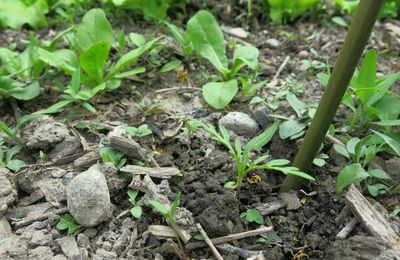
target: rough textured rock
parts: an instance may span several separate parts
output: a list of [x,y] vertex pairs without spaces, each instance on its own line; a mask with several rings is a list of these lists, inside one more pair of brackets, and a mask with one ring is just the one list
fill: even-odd
[[267,106],[262,104],[257,104],[252,110],[252,114],[254,118],[263,129],[264,129],[268,128],[271,124],[273,120],[272,119],[270,116],[270,112]]
[[107,181],[107,185],[110,193],[110,195],[114,195],[120,192],[126,188],[129,184],[130,180],[124,177],[119,174],[117,168],[110,162],[108,163],[102,164],[100,167],[101,172],[103,173]]
[[14,203],[17,198],[17,191],[14,179],[13,180],[13,175],[5,168],[1,168],[0,171],[0,218],[7,211],[8,207],[9,206],[10,206]]
[[279,198],[284,202],[286,203],[286,209],[289,210],[295,210],[301,207],[301,204],[295,192],[285,192],[279,194]]
[[72,180],[67,187],[67,203],[68,209],[71,214],[78,223],[85,227],[93,227],[105,221],[111,217],[111,209],[110,196],[106,179],[97,164],[91,167],[86,171],[81,173]]
[[4,239],[12,235],[12,231],[11,227],[9,223],[5,217],[0,217],[0,240]]
[[29,246],[31,247],[42,246],[50,246],[52,243],[52,239],[51,234],[44,234],[46,233],[42,230],[40,230],[32,232],[32,236],[29,242]]
[[53,253],[50,247],[48,246],[40,246],[30,251],[29,250],[29,254],[28,259],[36,259],[47,260],[51,260],[53,257]]
[[68,260],[67,257],[62,254],[59,254],[57,255],[50,259],[53,260]]
[[29,149],[49,151],[48,156],[50,159],[69,155],[73,154],[80,145],[80,141],[70,132],[67,126],[56,121],[50,117],[44,117],[39,119],[31,121],[24,126],[20,133],[22,139]]
[[67,236],[57,239],[56,241],[60,246],[63,252],[68,258],[69,259],[79,259],[80,257],[80,253],[79,249],[75,240],[75,237],[71,236]]
[[230,112],[219,120],[219,124],[221,124],[226,128],[232,131],[238,135],[249,137],[250,137],[256,134],[259,129],[258,124],[255,120],[248,115],[244,113],[240,112]]
[[398,157],[394,157],[386,161],[386,171],[390,174],[396,184],[400,182],[400,158]]
[[276,48],[277,47],[281,44],[280,43],[277,39],[273,38],[269,38],[271,39],[266,40],[266,44],[270,47]]
[[27,244],[25,240],[17,236],[12,236],[11,239],[1,244],[0,245],[0,259],[29,259],[27,256]]
[[96,250],[96,254],[93,256],[93,260],[105,260],[105,259],[109,260],[113,260],[118,258],[118,255],[114,252],[109,252],[104,249],[100,248]]

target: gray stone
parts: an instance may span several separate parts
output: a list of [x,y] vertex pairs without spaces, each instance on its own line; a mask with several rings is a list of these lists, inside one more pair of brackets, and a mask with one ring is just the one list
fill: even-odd
[[273,38],[271,38],[267,40],[266,43],[269,47],[271,47],[275,48],[279,46],[280,44],[280,43],[277,39]]
[[89,228],[85,229],[84,233],[89,239],[94,238],[97,234],[97,229],[93,228]]
[[271,119],[268,107],[267,106],[262,104],[259,104],[255,106],[252,111],[252,114],[254,118],[263,129],[264,129],[268,128],[271,124],[273,120]]
[[50,173],[52,177],[57,178],[61,178],[66,174],[66,170],[59,168],[54,169],[50,170]]
[[107,251],[102,248],[100,248],[96,250],[96,254],[93,256],[93,260],[113,260],[118,258],[118,256],[115,252],[111,252]]
[[52,239],[51,234],[44,234],[46,233],[42,230],[39,230],[32,232],[32,236],[29,243],[29,246],[33,247],[40,246],[48,246],[52,244]]
[[6,212],[9,206],[10,206],[16,201],[17,197],[17,191],[15,182],[13,176],[9,170],[5,168],[0,168],[0,218]]
[[43,178],[43,179],[39,181],[36,185],[41,190],[45,197],[47,202],[62,202],[67,200],[66,193],[66,188],[62,179],[58,178]]
[[28,259],[27,254],[27,248],[28,248],[27,244],[25,240],[17,236],[11,236],[9,240],[5,242],[0,244],[0,259]]
[[90,241],[88,237],[86,235],[82,233],[80,233],[77,237],[77,243],[78,247],[83,248],[90,248]]
[[219,120],[219,124],[221,124],[227,129],[232,131],[238,135],[249,137],[250,137],[256,134],[259,128],[257,122],[247,114],[240,112],[230,112]]
[[123,229],[121,234],[118,238],[113,245],[112,251],[116,252],[119,255],[124,251],[127,246],[128,242],[129,244],[130,231],[126,229]]
[[106,180],[98,165],[96,164],[91,167],[86,171],[81,173],[72,180],[67,187],[67,205],[70,213],[78,223],[85,227],[94,227],[105,221],[111,217],[111,207],[110,196]]
[[27,259],[34,259],[47,260],[51,260],[53,257],[53,253],[50,247],[48,246],[40,246],[30,251],[29,252],[29,258]]
[[79,259],[80,255],[80,253],[79,249],[75,240],[75,237],[71,236],[67,236],[57,239],[56,241],[60,246],[63,252],[68,258],[69,259]]
[[62,254],[59,254],[57,255],[50,259],[53,260],[68,260],[66,256]]
[[309,54],[307,51],[303,50],[301,51],[297,54],[298,58],[303,59],[304,59],[308,58]]
[[103,173],[107,181],[107,185],[111,196],[121,192],[123,190],[129,185],[130,181],[130,180],[124,177],[119,174],[117,169],[114,165],[114,164],[110,162],[108,163],[102,164],[100,167],[101,172]]
[[107,241],[106,241],[102,244],[102,248],[108,251],[111,251],[112,247],[112,246],[111,242]]
[[11,227],[9,223],[5,217],[0,217],[0,242],[3,238],[4,239],[11,236],[12,235],[12,231]]
[[301,207],[301,205],[300,201],[297,196],[295,192],[285,192],[279,194],[279,198],[286,204],[286,210],[296,210]]

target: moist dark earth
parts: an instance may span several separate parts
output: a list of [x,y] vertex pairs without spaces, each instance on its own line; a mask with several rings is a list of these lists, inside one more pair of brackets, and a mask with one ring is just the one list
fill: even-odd
[[[131,180],[122,174],[111,164],[102,164],[98,154],[98,146],[122,125],[137,126],[146,123],[153,132],[150,136],[133,139],[150,154],[160,167],[176,167],[183,174],[165,181],[155,178],[151,179],[171,202],[181,192],[182,217],[178,222],[190,230],[195,228],[194,223],[200,223],[209,237],[213,238],[260,228],[259,224],[247,222],[239,216],[245,210],[284,200],[285,206],[265,216],[265,226],[272,226],[275,234],[269,243],[256,242],[259,236],[232,241],[235,247],[251,251],[263,250],[265,259],[359,259],[358,253],[335,237],[353,216],[345,210],[345,200],[335,193],[335,176],[348,161],[333,151],[331,143],[325,143],[324,150],[330,157],[324,167],[313,167],[310,173],[316,177],[315,183],[306,184],[301,191],[279,195],[279,187],[285,176],[277,172],[256,171],[244,180],[239,200],[235,196],[235,191],[223,188],[225,182],[235,179],[234,162],[226,148],[212,140],[209,134],[202,130],[189,134],[182,129],[182,123],[190,117],[217,125],[220,118],[231,112],[242,112],[252,117],[259,107],[235,100],[226,110],[216,111],[207,106],[201,97],[201,86],[209,80],[204,75],[214,72],[206,61],[200,67],[198,63],[184,60],[183,68],[188,74],[187,79],[181,80],[174,71],[164,74],[153,71],[140,75],[138,79],[126,82],[116,92],[103,94],[93,101],[98,113],[94,115],[78,107],[70,108],[75,112],[72,122],[67,120],[67,111],[28,123],[18,134],[28,147],[17,156],[29,165],[15,174],[1,168],[0,199],[4,215],[0,220],[0,233],[11,234],[11,240],[0,245],[0,259],[140,259],[180,259],[170,241],[148,231],[149,225],[169,225],[162,216],[144,205],[142,218],[138,220],[128,215],[116,217],[123,211],[131,207],[126,194]],[[302,60],[334,63],[347,31],[339,26],[323,26],[323,21],[308,22],[300,20],[291,25],[276,26],[254,19],[249,27],[220,13],[219,24],[233,27],[242,27],[251,33],[248,39],[238,39],[252,44],[260,49],[260,80],[267,79],[270,83],[275,75],[277,81],[259,90],[258,96],[271,98],[280,90],[289,88],[306,103],[317,103],[324,89],[315,76],[319,72],[324,72],[325,68],[308,67]],[[56,228],[62,214],[53,213],[58,209],[66,207],[67,197],[66,187],[76,176],[96,164],[106,177],[112,215],[99,225],[83,229],[77,236],[69,236]],[[377,23],[368,47],[379,50],[378,73],[399,71],[400,34],[387,29],[389,23],[400,28],[399,21],[389,19]],[[292,160],[302,140],[281,140],[277,134],[261,151],[270,154],[271,158]],[[56,101],[58,95],[53,92],[54,81],[42,79],[43,93],[35,100],[18,104],[21,114],[28,114],[47,107]],[[282,100],[278,109],[273,111],[265,106],[266,118],[256,120],[259,133],[274,121],[272,114],[295,117],[294,111]],[[400,200],[397,194],[368,199],[387,217]],[[0,46],[16,42],[20,50],[24,48],[23,39],[28,39],[28,32],[1,31]],[[167,32],[149,23],[120,28],[148,35],[160,35]],[[185,251],[190,259],[215,259],[208,247]],[[10,125],[15,123],[14,112],[7,102],[1,108],[0,119]],[[27,219],[48,213],[48,217],[25,226],[15,227],[16,218]],[[381,164],[391,174],[397,174],[398,161],[386,157]],[[173,49],[175,43],[171,40],[160,56],[166,60],[171,59],[168,48]],[[348,236],[367,235],[365,229],[359,224]],[[336,125],[343,125],[346,111],[341,110],[335,120]],[[103,127],[79,128],[77,124],[82,122],[99,124]],[[236,254],[220,251],[225,259],[243,259]],[[230,129],[232,138],[238,137],[245,144],[250,136],[241,136]],[[51,30],[42,30],[38,34],[44,39],[55,33]],[[399,217],[389,219],[395,230],[399,230]],[[45,151],[48,157],[45,162],[39,161],[39,150]],[[251,175],[261,176],[261,182],[251,183]],[[286,57],[290,57],[280,74],[276,74]],[[137,159],[129,155],[127,164],[137,163]],[[299,36],[294,40],[287,38],[290,32]],[[225,34],[227,42],[239,38]],[[139,105],[145,99],[148,106]],[[150,162],[144,166],[155,167]],[[68,158],[63,161],[56,158]],[[189,86],[193,89],[185,90]]]

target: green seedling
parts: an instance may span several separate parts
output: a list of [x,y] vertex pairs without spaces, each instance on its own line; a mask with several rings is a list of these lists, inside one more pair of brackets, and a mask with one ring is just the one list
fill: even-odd
[[[112,4],[119,9],[133,11],[142,15],[145,20],[149,20],[162,21],[167,17],[167,12],[171,5],[172,4],[178,1],[166,0],[148,0],[144,1],[140,0],[121,0],[117,1],[113,0],[103,0],[103,2],[113,3]],[[187,2],[179,1],[183,4]]]
[[[353,129],[364,131],[374,122],[379,125],[383,125],[387,133],[391,131],[391,127],[398,125],[396,120],[400,114],[400,107],[397,105],[400,100],[398,95],[390,91],[390,89],[396,81],[400,79],[400,73],[394,73],[379,77],[376,76],[377,67],[376,66],[376,60],[377,58],[376,51],[372,50],[367,53],[359,72],[357,70],[351,80],[349,90],[343,97],[342,103],[352,110],[353,115],[348,116],[349,125]],[[326,83],[329,78],[329,74],[319,75],[319,77],[322,83]]]
[[[371,165],[371,161],[377,153],[382,151],[387,150],[387,145],[394,144],[386,138],[394,139],[377,132],[376,135],[366,137],[362,139],[357,138],[353,138],[348,141],[345,147],[340,145],[335,144],[334,149],[340,154],[349,159],[352,163],[341,170],[337,178],[337,185],[336,187],[337,193],[341,193],[346,186],[364,181],[371,195],[374,196],[392,191],[393,190],[392,179],[383,169],[376,169]],[[397,147],[400,148],[400,145],[397,142]],[[400,156],[400,149],[398,151]]]
[[82,231],[83,227],[78,224],[73,217],[69,214],[64,214],[61,218],[58,224],[57,223],[57,228],[60,230],[67,230],[68,235],[73,235],[73,236],[77,235]]
[[129,213],[135,218],[138,219],[140,219],[142,215],[142,211],[143,201],[141,200],[136,201],[137,195],[138,195],[138,191],[137,190],[133,190],[129,189],[127,193],[129,197],[129,201],[132,205],[133,207],[130,209],[125,210],[118,215],[118,217],[121,217]]
[[143,124],[136,128],[136,127],[125,126],[125,130],[126,134],[127,134],[133,137],[144,137],[152,134],[152,132],[150,128],[149,128],[147,124]]
[[302,14],[307,10],[315,6],[319,1],[317,0],[263,0],[263,2],[268,2],[270,10],[269,11],[269,16],[274,23],[279,24],[292,21]]
[[[380,9],[379,18],[381,19],[387,17],[397,17],[400,9],[400,3],[396,0],[385,0],[385,1],[381,10]],[[360,0],[335,0],[335,4],[339,9],[351,14],[354,13],[358,6],[360,2]]]
[[47,159],[47,155],[44,151],[40,150],[39,153],[39,159],[43,162]]
[[258,57],[260,52],[257,48],[250,46],[236,46],[234,51],[231,68],[229,68],[228,60],[224,43],[224,36],[215,18],[210,12],[202,10],[196,13],[188,22],[186,28],[186,32],[182,33],[175,25],[166,23],[171,33],[182,47],[183,53],[186,56],[194,50],[199,56],[208,60],[220,74],[220,82],[210,82],[203,86],[203,96],[207,103],[214,108],[221,109],[227,106],[236,95],[238,91],[238,83],[236,77],[240,78],[246,92],[254,91],[264,84],[260,83],[261,86],[256,85],[246,76],[240,74],[240,70],[247,66],[255,75],[259,68]]
[[183,61],[178,60],[174,60],[172,61],[171,61],[165,64],[160,68],[160,72],[163,73],[168,72],[174,70],[180,66],[181,66],[182,62]]
[[3,146],[3,141],[0,141],[0,168],[1,168],[5,167],[14,172],[17,172],[21,167],[25,166],[25,162],[21,160],[15,159],[12,158],[21,150],[21,146],[17,145],[12,147],[12,148],[6,150],[6,152],[4,151]]
[[178,242],[180,248],[184,253],[184,248],[179,235],[175,222],[175,213],[178,206],[180,205],[181,193],[179,193],[175,198],[169,210],[161,203],[159,201],[153,200],[149,200],[148,204],[152,206],[156,210],[168,221],[170,226],[173,231],[176,238]]
[[236,139],[234,143],[234,147],[231,145],[229,133],[223,125],[219,125],[219,134],[211,124],[206,124],[198,121],[199,126],[212,135],[212,139],[224,145],[229,151],[230,155],[234,158],[237,176],[236,181],[229,181],[223,186],[226,188],[237,189],[236,196],[239,197],[241,184],[246,175],[250,172],[259,169],[272,170],[279,171],[285,174],[294,175],[313,181],[315,179],[307,174],[300,171],[295,167],[287,166],[290,162],[288,160],[282,159],[272,160],[268,162],[265,162],[269,155],[263,155],[253,160],[250,157],[250,153],[256,150],[259,150],[271,140],[278,128],[279,122],[276,122],[262,133],[249,141],[243,150],[239,139]]
[[248,222],[254,222],[258,224],[263,225],[264,223],[264,219],[263,217],[258,210],[254,209],[248,209],[247,211],[242,213],[240,216],[240,217],[244,219]]
[[33,0],[29,1],[19,0],[2,0],[0,7],[0,26],[5,27],[9,27],[16,30],[20,30],[23,25],[28,24],[33,28],[37,28],[46,26],[47,24],[45,17],[49,10],[46,0]]
[[127,160],[127,159],[124,154],[118,151],[117,151],[110,147],[105,146],[100,148],[99,152],[103,162],[104,163],[110,162],[114,164],[114,165],[118,170],[123,167]]
[[44,113],[49,114],[56,113],[66,106],[73,103],[83,107],[92,113],[96,113],[96,109],[88,101],[93,98],[100,91],[105,90],[106,86],[106,83],[102,83],[94,88],[89,88],[87,87],[81,88],[81,71],[78,66],[72,76],[70,85],[66,86],[60,85],[57,86],[64,92],[61,96],[62,100],[54,104],[45,110]]
[[51,52],[41,48],[38,49],[40,59],[52,66],[62,70],[72,76],[76,67],[80,66],[83,71],[81,78],[82,83],[90,88],[95,89],[100,87],[102,91],[111,91],[119,87],[121,83],[121,79],[145,72],[145,67],[140,67],[128,68],[147,51],[152,49],[160,38],[157,38],[145,43],[139,47],[130,51],[119,58],[111,67],[107,68],[108,61],[113,40],[113,30],[104,13],[101,9],[92,9],[83,17],[82,22],[76,29],[72,37],[76,50],[80,53],[79,57],[74,51],[67,49],[62,49]]
[[274,239],[278,238],[277,232],[275,231],[273,231],[265,235],[260,235],[261,237],[256,240],[256,242],[266,244],[270,244]]

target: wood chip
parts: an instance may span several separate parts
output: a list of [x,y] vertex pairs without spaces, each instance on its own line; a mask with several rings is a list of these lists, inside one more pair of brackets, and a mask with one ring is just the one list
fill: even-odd
[[147,151],[143,148],[142,148],[140,144],[135,141],[131,139],[120,137],[114,136],[109,137],[110,146],[112,147],[128,156],[141,161],[145,160],[146,158]]
[[342,240],[346,238],[349,234],[355,227],[359,222],[358,221],[356,218],[352,218],[338,234],[336,235],[336,239],[340,239]]
[[[151,225],[148,227],[148,231],[155,236],[166,239],[167,238],[175,238],[175,235],[173,231],[169,226],[157,225]],[[191,238],[190,234],[186,231],[181,229],[178,229],[178,233],[180,237],[184,243],[187,243]]]
[[132,165],[126,165],[120,169],[120,171],[125,172],[131,173],[135,175],[148,175],[151,177],[163,179],[170,179],[171,177],[179,175],[180,173],[179,169],[172,167],[162,167],[158,168],[144,167]]
[[268,215],[280,209],[285,207],[286,205],[286,203],[280,200],[276,200],[278,201],[269,202],[255,208],[260,212],[260,213],[263,217],[264,216]]

